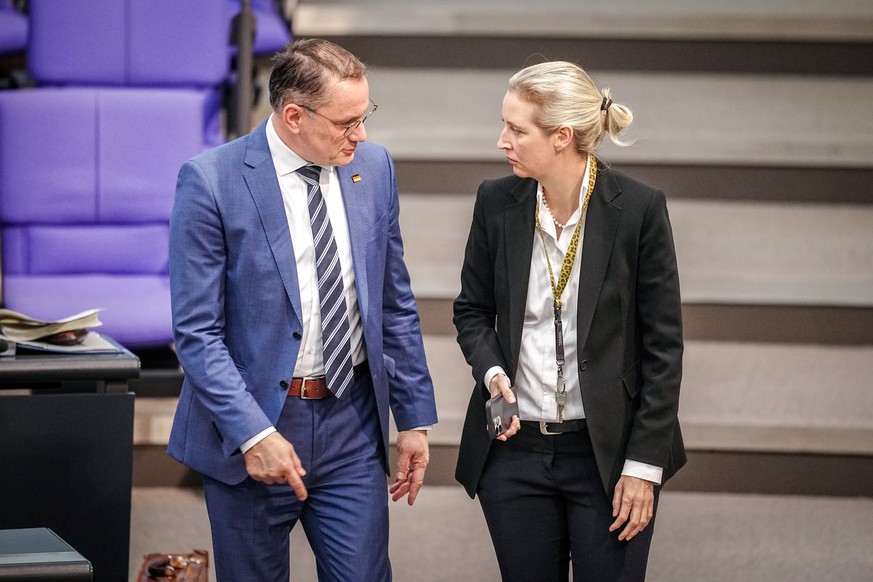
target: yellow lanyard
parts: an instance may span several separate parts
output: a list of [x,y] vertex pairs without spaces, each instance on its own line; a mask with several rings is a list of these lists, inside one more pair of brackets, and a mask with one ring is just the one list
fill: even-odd
[[597,170],[597,161],[592,156],[592,163],[590,164],[587,190],[584,198],[579,220],[574,230],[568,250],[564,258],[558,282],[556,286],[551,262],[546,247],[543,229],[540,222],[538,208],[538,204],[535,212],[536,226],[543,243],[544,252],[548,268],[551,286],[554,298],[554,304],[556,308],[561,309],[561,297],[569,278],[575,258],[578,246],[579,238],[587,207],[595,185]]
[[535,212],[536,226],[541,238],[549,273],[550,283],[553,295],[553,304],[556,345],[557,382],[555,396],[558,412],[558,422],[563,422],[563,409],[566,403],[566,386],[563,375],[563,366],[565,362],[561,311],[561,296],[568,282],[577,251],[581,228],[586,216],[587,207],[595,185],[597,169],[597,159],[590,155],[589,179],[578,222],[571,238],[571,242],[562,264],[561,271],[557,285],[555,283],[555,279],[545,240],[544,233],[539,217],[538,203]]

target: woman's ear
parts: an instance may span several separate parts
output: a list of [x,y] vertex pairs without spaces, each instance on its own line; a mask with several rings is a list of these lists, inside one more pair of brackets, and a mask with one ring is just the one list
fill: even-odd
[[554,145],[556,153],[559,153],[573,143],[574,131],[568,126],[562,125],[553,133]]

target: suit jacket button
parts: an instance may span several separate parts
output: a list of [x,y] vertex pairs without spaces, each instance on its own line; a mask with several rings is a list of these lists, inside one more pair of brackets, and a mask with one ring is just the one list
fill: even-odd
[[587,360],[584,360],[580,362],[579,369],[581,371],[585,371],[587,368]]
[[294,339],[299,340],[303,337],[302,336],[300,332],[296,331],[292,333]]
[[285,380],[281,380],[279,384],[282,389],[286,389],[288,388],[288,384]]

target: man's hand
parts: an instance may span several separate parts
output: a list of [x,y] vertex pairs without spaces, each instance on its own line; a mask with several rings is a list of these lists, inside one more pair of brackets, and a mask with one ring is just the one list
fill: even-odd
[[394,503],[408,494],[408,504],[412,507],[423,484],[427,465],[429,461],[429,450],[426,430],[411,430],[398,433],[397,446],[399,456],[396,467],[395,476],[395,481],[389,489]]
[[[507,375],[502,373],[498,373],[492,379],[489,386],[489,391],[492,398],[498,394],[502,394],[503,398],[511,404],[516,401],[516,397],[511,388],[511,384]],[[517,433],[521,428],[519,416],[512,416],[510,425],[504,433],[496,437],[496,440],[505,441]]]
[[608,530],[614,532],[627,522],[626,526],[617,539],[621,541],[630,540],[646,528],[652,519],[654,508],[654,483],[631,476],[622,476],[616,486],[613,499],[613,515],[616,519]]
[[267,484],[286,483],[292,487],[298,499],[305,500],[308,494],[302,479],[306,472],[292,445],[279,432],[273,432],[256,444],[244,454],[247,472],[253,479]]

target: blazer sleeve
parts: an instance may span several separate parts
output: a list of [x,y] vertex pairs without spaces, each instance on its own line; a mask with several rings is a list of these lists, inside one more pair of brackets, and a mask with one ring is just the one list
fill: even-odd
[[494,366],[500,366],[510,374],[515,372],[509,369],[505,360],[496,329],[498,310],[495,289],[495,251],[492,247],[493,233],[489,231],[489,220],[495,219],[487,204],[489,181],[480,184],[476,199],[461,272],[461,289],[453,305],[454,316],[453,321],[458,333],[458,343],[477,383],[482,382],[486,372]]
[[387,246],[385,254],[385,269],[382,299],[382,321],[383,353],[388,377],[390,405],[398,430],[402,431],[437,423],[437,416],[433,385],[427,365],[416,302],[411,287],[409,273],[403,258],[404,251],[399,222],[399,199],[393,165],[386,150],[385,154],[390,176],[390,201],[387,216]]
[[272,424],[250,393],[225,344],[225,289],[227,258],[224,228],[211,182],[203,168],[194,161],[189,161],[181,168],[177,184],[176,197],[170,223],[170,281],[175,339],[179,359],[197,399],[208,411],[216,430],[222,435],[222,450],[228,456],[237,452],[239,445]]
[[642,357],[623,379],[628,390],[632,392],[639,390],[639,407],[634,417],[626,452],[627,458],[662,467],[668,467],[678,425],[678,409],[683,353],[683,336],[679,279],[673,238],[663,191],[654,191],[643,219],[639,249],[636,293],[637,325]]

